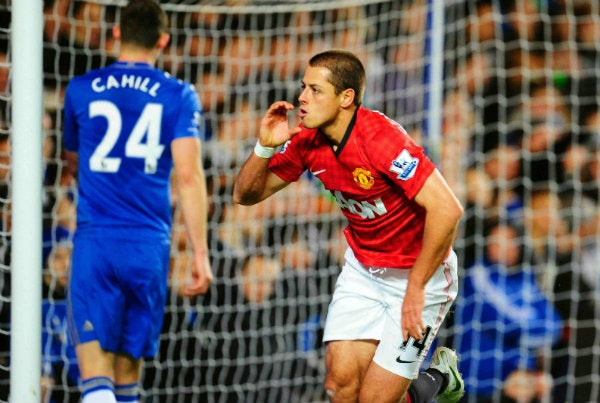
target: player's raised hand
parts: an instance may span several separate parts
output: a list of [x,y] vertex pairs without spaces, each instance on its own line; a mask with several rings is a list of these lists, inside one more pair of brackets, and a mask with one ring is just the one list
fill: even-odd
[[294,106],[288,102],[283,101],[279,101],[272,104],[261,121],[259,141],[262,146],[267,147],[276,147],[282,145],[301,130],[299,127],[290,128],[288,121],[288,112],[294,109]]
[[191,282],[187,284],[184,290],[184,295],[188,297],[206,293],[213,279],[213,275],[208,256],[206,253],[194,253],[194,266],[192,272]]

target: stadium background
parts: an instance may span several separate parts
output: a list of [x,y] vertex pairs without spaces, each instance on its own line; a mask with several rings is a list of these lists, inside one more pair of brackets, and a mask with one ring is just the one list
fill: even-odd
[[[467,329],[494,330],[495,344],[490,351],[474,338],[460,358],[467,361],[488,354],[500,363],[509,352],[535,357],[535,368],[553,382],[551,391],[542,401],[565,402],[600,402],[600,320],[597,307],[600,294],[599,236],[600,130],[598,71],[600,67],[600,10],[597,2],[571,0],[445,1],[442,88],[429,87],[430,2],[426,1],[189,1],[164,2],[170,17],[172,39],[158,66],[196,85],[204,107],[207,132],[204,157],[211,195],[211,254],[216,277],[210,294],[190,301],[178,296],[177,290],[189,266],[189,250],[177,208],[174,213],[172,294],[166,312],[159,357],[145,364],[143,402],[323,402],[323,348],[319,343],[324,314],[343,253],[342,219],[331,198],[323,192],[315,178],[307,176],[268,202],[251,208],[232,205],[230,192],[234,175],[251,150],[261,115],[273,99],[296,100],[302,71],[309,57],[323,48],[343,47],[359,54],[368,72],[365,106],[380,110],[398,121],[430,152],[466,208],[455,245],[463,277],[482,260],[489,260],[490,229],[499,222],[516,227],[523,266],[532,272],[535,282],[561,317],[561,335],[538,345],[524,323],[510,323],[509,307],[496,318],[451,315],[438,339],[452,346]],[[70,77],[114,61],[115,45],[109,34],[118,12],[115,2],[87,2],[76,0],[44,0],[44,266],[44,380],[54,386],[43,390],[56,401],[76,401],[78,395],[70,375],[72,356],[65,344],[60,312],[64,298],[59,267],[68,266],[69,240],[75,226],[76,190],[61,157],[61,107],[65,87]],[[10,0],[0,1],[0,194],[2,225],[0,235],[1,309],[0,402],[7,401],[9,375],[11,194],[10,170],[11,109]],[[428,133],[429,95],[442,93],[441,133]],[[490,383],[497,402],[510,380],[500,367]],[[474,298],[484,302],[490,295],[477,293]]]

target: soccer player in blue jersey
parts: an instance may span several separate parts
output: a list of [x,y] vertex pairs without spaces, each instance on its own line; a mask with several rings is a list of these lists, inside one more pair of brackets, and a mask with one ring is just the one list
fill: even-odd
[[213,277],[209,263],[207,241],[207,199],[205,178],[201,163],[200,125],[201,109],[195,88],[153,67],[161,51],[169,41],[166,15],[155,0],[132,0],[121,11],[119,24],[112,29],[115,39],[120,41],[120,55],[114,64],[72,79],[67,88],[64,109],[64,146],[70,168],[79,182],[77,221],[68,299],[70,312],[69,333],[75,346],[82,379],[83,403],[137,402],[142,359],[156,355],[166,299],[170,248],[171,222],[170,177],[174,167],[179,200],[194,253],[194,270],[186,291],[189,296],[205,293]]

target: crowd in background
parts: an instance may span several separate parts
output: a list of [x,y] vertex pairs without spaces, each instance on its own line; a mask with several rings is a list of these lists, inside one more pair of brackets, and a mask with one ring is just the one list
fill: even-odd
[[[362,6],[328,5],[315,6],[277,2],[252,9],[247,2],[164,1],[169,11],[172,37],[158,67],[195,85],[203,104],[205,121],[204,162],[211,198],[210,243],[215,282],[208,294],[190,301],[177,292],[191,265],[179,209],[175,209],[172,254],[171,296],[167,307],[159,356],[144,365],[144,403],[204,401],[227,402],[324,401],[321,325],[344,251],[343,222],[332,199],[309,174],[280,194],[253,208],[231,203],[232,178],[254,145],[261,116],[273,100],[296,101],[305,64],[319,50],[342,47],[357,52],[368,72],[365,106],[387,113],[439,159],[440,169],[462,201],[466,212],[455,244],[461,270],[461,291],[440,341],[457,349],[466,383],[465,402],[596,402],[600,400],[600,267],[600,122],[598,73],[600,69],[600,6],[591,0],[487,0],[446,2],[443,109],[439,144],[427,130],[427,0],[412,1],[374,1]],[[70,77],[113,62],[116,45],[109,34],[119,8],[76,0],[44,0],[44,298],[43,377],[47,401],[77,401],[77,370],[64,327],[65,270],[69,263],[70,237],[75,227],[76,186],[61,157],[62,96]],[[0,401],[7,401],[10,283],[10,75],[9,29],[2,29],[0,40],[0,146],[1,258]],[[0,26],[10,28],[10,7],[3,4]]]

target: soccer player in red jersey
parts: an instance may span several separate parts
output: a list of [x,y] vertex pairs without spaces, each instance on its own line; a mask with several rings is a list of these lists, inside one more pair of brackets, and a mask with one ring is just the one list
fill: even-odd
[[464,385],[456,365],[457,358],[452,350],[440,346],[434,353],[430,367],[423,372],[419,369],[441,324],[457,294],[457,261],[452,244],[463,209],[439,171],[401,126],[381,113],[369,110],[361,105],[365,84],[365,69],[354,53],[342,50],[331,50],[317,54],[310,59],[303,78],[299,112],[300,126],[289,128],[287,114],[295,108],[292,104],[282,101],[273,103],[263,118],[257,144],[236,178],[233,192],[234,202],[245,205],[256,204],[298,179],[308,169],[334,196],[348,223],[345,233],[349,245],[327,315],[324,337],[326,344],[326,390],[331,402],[396,402],[425,403],[437,397],[438,402],[455,402],[463,395]]

